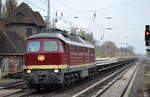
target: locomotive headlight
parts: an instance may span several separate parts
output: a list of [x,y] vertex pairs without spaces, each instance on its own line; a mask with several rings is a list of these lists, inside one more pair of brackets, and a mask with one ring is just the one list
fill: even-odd
[[54,72],[57,73],[60,71],[58,69],[54,69]]
[[40,61],[44,61],[45,60],[45,56],[43,55],[38,55],[37,59]]
[[31,70],[29,69],[26,71],[29,75],[31,72]]

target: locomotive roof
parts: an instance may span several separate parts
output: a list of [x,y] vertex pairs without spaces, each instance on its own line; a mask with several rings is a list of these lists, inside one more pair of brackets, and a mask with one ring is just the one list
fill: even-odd
[[93,44],[88,41],[87,41],[82,38],[78,36],[68,34],[64,32],[62,32],[62,33],[58,31],[59,32],[45,33],[39,33],[31,36],[26,39],[30,39],[45,38],[56,38],[60,39],[66,43],[75,45],[87,47],[92,48],[94,48]]

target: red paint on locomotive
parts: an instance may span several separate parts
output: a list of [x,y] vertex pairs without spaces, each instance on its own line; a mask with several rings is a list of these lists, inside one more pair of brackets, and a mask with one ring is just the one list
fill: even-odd
[[[95,56],[94,52],[95,53],[93,48],[81,47],[82,46],[71,45],[64,43],[60,40],[58,39],[32,39],[27,41],[29,42],[27,43],[34,41],[40,41],[41,45],[40,46],[40,50],[37,52],[26,52],[25,55],[25,62],[26,66],[37,65],[59,65],[66,64],[71,66],[82,65],[93,63],[95,62]],[[45,41],[56,41],[58,45],[57,44],[58,48],[56,51],[48,52],[44,51],[44,49],[43,42]],[[44,61],[40,61],[37,59],[38,55],[44,55],[46,59]],[[60,46],[63,46],[64,51],[60,51]]]
[[[28,46],[30,42],[36,42],[36,41],[40,42],[40,47],[39,51],[33,52],[31,52],[27,50],[27,51],[24,55],[25,61],[25,65],[27,66],[31,65],[29,66],[34,65],[55,65],[64,64],[68,64],[67,59],[68,56],[66,55],[64,50],[61,49],[64,49],[64,44],[61,40],[57,39],[30,39],[32,40],[28,40],[27,44]],[[47,41],[53,41],[57,42],[57,48],[59,48],[55,51],[45,51],[44,48],[44,42]],[[45,58],[45,60],[43,61],[39,61],[38,58],[39,55],[43,55]],[[62,46],[63,48],[60,47]]]

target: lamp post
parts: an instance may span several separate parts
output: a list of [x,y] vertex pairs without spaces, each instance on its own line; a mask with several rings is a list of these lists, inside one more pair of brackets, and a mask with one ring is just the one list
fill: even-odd
[[112,28],[103,28],[103,29],[100,40],[102,40],[100,41],[104,40],[105,34],[105,30],[112,30]]

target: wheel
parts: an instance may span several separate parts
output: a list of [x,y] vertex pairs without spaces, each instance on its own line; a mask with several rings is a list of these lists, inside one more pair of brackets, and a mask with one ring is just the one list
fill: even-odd
[[72,82],[71,83],[70,77],[67,73],[65,76],[64,74],[64,86],[66,87],[70,86]]

